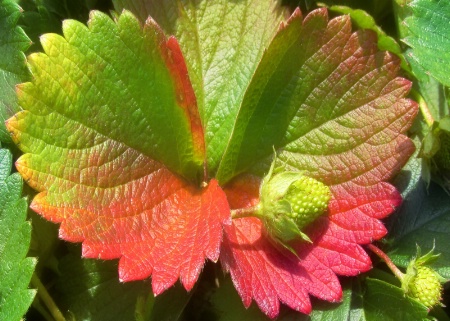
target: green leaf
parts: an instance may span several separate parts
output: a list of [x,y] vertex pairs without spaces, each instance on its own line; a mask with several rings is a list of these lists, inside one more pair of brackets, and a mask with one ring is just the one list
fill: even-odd
[[401,320],[422,321],[427,315],[428,311],[423,305],[405,296],[401,288],[377,279],[369,278],[364,278],[363,281],[357,279],[344,281],[343,287],[344,291],[343,296],[343,301],[340,305],[322,302],[314,306],[314,310],[311,315],[310,321],[346,320],[359,321],[397,321]]
[[150,293],[153,301],[153,296],[149,289],[149,285],[143,282],[120,283],[117,276],[117,262],[108,261],[104,262],[91,259],[82,259],[80,255],[70,254],[61,259],[59,267],[60,276],[57,280],[55,298],[58,304],[64,311],[68,311],[67,315],[72,315],[78,321],[91,321],[116,320],[127,321],[135,320],[135,309],[137,300],[139,296],[146,296]]
[[[38,53],[29,56],[29,62],[34,78],[33,83],[22,84],[17,88],[21,106],[25,110],[8,121],[12,127],[20,125],[25,134],[15,130],[16,139],[20,139],[23,151],[38,154],[33,160],[37,167],[41,157],[51,162],[61,160],[61,154],[70,153],[65,147],[76,150],[80,153],[73,161],[82,160],[87,149],[118,148],[130,148],[163,163],[172,170],[195,182],[201,180],[204,159],[203,134],[196,111],[195,100],[183,66],[184,62],[175,39],[166,39],[159,27],[151,21],[142,28],[130,12],[122,14],[116,24],[104,14],[93,10],[88,28],[81,23],[73,20],[65,20],[63,24],[64,38],[53,33],[41,36],[41,42],[46,54]],[[52,145],[52,148],[41,148],[42,144]],[[74,169],[81,167],[74,164]]]
[[370,321],[396,321],[400,320],[417,321],[423,321],[427,316],[428,312],[426,307],[418,302],[404,295],[402,289],[388,283],[375,279],[367,278],[365,282],[366,287],[364,295],[364,308],[365,320]]
[[16,26],[21,14],[20,7],[12,0],[0,0],[0,52],[1,56],[0,63],[0,142],[10,142],[10,137],[4,125],[5,120],[15,114],[19,110],[15,90],[15,85],[28,79],[29,73],[26,67],[24,53],[31,43],[29,39],[20,27]]
[[353,289],[352,284],[353,282],[347,280],[342,282],[343,289],[343,293],[342,302],[338,303],[331,303],[322,301],[318,301],[313,307],[314,307],[310,320],[313,321],[344,320],[358,320],[358,316],[361,312],[358,307],[359,298],[355,296],[356,292]]
[[25,313],[29,307],[35,295],[36,291],[27,289],[36,263],[35,259],[26,257],[30,245],[31,233],[31,227],[30,222],[26,221],[28,204],[26,199],[21,197],[22,187],[22,180],[17,173],[10,175],[12,163],[12,155],[7,149],[0,149],[0,265],[0,320],[19,320]]
[[173,321],[182,320],[182,313],[195,291],[191,291],[187,294],[186,291],[179,283],[162,294],[157,296],[154,300],[154,304],[151,313],[149,313],[149,318],[145,321]]
[[117,262],[107,261],[100,261],[92,259],[83,259],[78,251],[67,255],[60,260],[59,268],[60,276],[56,282],[56,291],[54,296],[61,308],[66,311],[68,316],[72,316],[78,321],[96,321],[111,320],[130,321],[134,320],[157,321],[174,321],[178,320],[192,294],[188,294],[183,287],[178,284],[164,293],[155,297],[150,290],[148,282],[143,281],[122,283],[118,281],[117,272],[118,266]]
[[[267,158],[256,171],[259,176],[267,171],[273,155],[273,146],[277,149],[277,154],[287,170],[304,171],[328,185],[336,184],[365,176],[371,181],[389,178],[389,171],[398,170],[406,161],[414,148],[405,136],[398,134],[405,131],[417,112],[414,102],[403,99],[411,85],[409,81],[396,77],[399,69],[399,59],[392,54],[378,51],[376,33],[367,30],[351,33],[351,24],[348,16],[341,16],[328,21],[326,9],[321,9],[311,12],[304,20],[298,10],[285,27],[281,29],[265,53],[246,94],[236,122],[234,130],[216,177],[221,182],[226,182],[237,174],[242,172],[262,158]],[[382,173],[375,168],[387,164],[395,166]]]
[[210,176],[214,176],[232,132],[237,114],[243,103],[244,95],[253,76],[263,53],[272,39],[284,15],[276,1],[247,0],[243,1],[215,0],[203,0],[199,1],[189,0],[180,1],[172,0],[163,2],[156,0],[114,0],[116,10],[128,9],[138,15],[143,22],[150,14],[167,32],[176,36],[186,58],[190,78],[193,84],[205,133],[208,168]]
[[255,304],[251,305],[247,310],[244,306],[234,287],[230,277],[220,279],[220,286],[212,289],[209,295],[210,304],[203,307],[200,316],[201,319],[213,318],[218,321],[232,321],[236,320],[243,321],[266,321],[271,320],[261,312]]
[[408,4],[412,12],[411,16],[405,19],[405,23],[408,29],[408,36],[402,40],[411,47],[412,51],[408,53],[409,58],[417,63],[428,73],[447,86],[450,86],[450,36],[448,27],[450,24],[450,2],[443,0],[415,0]]
[[448,245],[448,240],[450,228],[450,196],[440,187],[432,182],[428,190],[426,184],[421,177],[421,171],[422,165],[420,159],[412,158],[394,181],[394,185],[401,190],[404,200],[403,204],[395,215],[389,220],[390,226],[389,231],[390,245],[388,254],[396,265],[406,268],[409,262],[416,255],[416,245],[417,243],[425,254],[435,246],[435,253],[441,253],[439,259],[431,265],[443,276],[450,279],[450,249]]

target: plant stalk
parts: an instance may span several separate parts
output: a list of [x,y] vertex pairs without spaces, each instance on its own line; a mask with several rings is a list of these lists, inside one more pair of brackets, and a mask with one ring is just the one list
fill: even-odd
[[393,273],[400,281],[404,279],[405,274],[401,272],[388,256],[386,253],[385,253],[380,249],[374,245],[372,244],[368,244],[367,247],[385,262],[389,268]]
[[66,321],[65,317],[63,315],[57,306],[45,287],[42,283],[38,276],[34,273],[33,274],[31,280],[31,285],[37,289],[37,293],[39,297],[45,305],[53,317],[55,321]]

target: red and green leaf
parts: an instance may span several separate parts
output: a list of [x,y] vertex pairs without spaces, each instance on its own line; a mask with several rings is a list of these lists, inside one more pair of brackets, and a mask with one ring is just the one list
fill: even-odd
[[[389,53],[378,51],[376,35],[369,30],[352,33],[349,18],[344,16],[328,21],[326,10],[316,10],[303,19],[297,10],[286,26],[282,28],[265,54],[254,78],[260,80],[246,92],[247,103],[238,116],[234,132],[218,174],[219,181],[227,181],[237,173],[245,171],[261,157],[267,157],[268,162],[259,162],[250,171],[260,174],[267,169],[273,154],[272,146],[276,146],[280,164],[289,170],[300,171],[330,186],[332,194],[328,215],[314,222],[306,232],[313,242],[294,245],[298,258],[275,247],[268,241],[260,222],[251,218],[234,219],[232,226],[226,228],[220,261],[231,274],[236,287],[245,305],[250,305],[252,298],[266,314],[273,317],[279,313],[279,301],[306,314],[310,312],[309,294],[330,301],[339,301],[342,297],[337,275],[356,275],[371,268],[370,258],[360,245],[382,238],[387,232],[380,220],[390,214],[401,202],[401,197],[394,187],[385,182],[400,170],[414,150],[414,145],[403,133],[410,127],[417,110],[416,104],[404,98],[410,87],[410,81],[396,77],[400,63],[398,58]],[[231,208],[249,207],[257,201],[259,184],[246,174],[229,182],[226,190]]]
[[60,236],[69,241],[83,242],[83,256],[107,259],[120,258],[119,272],[121,280],[137,280],[153,275],[153,288],[156,295],[171,286],[179,277],[187,289],[192,289],[206,258],[217,261],[222,237],[222,224],[230,223],[229,210],[225,195],[213,179],[206,187],[198,187],[198,181],[202,179],[204,156],[203,134],[194,96],[179,47],[174,38],[166,39],[159,27],[151,19],[142,27],[130,13],[124,12],[115,22],[100,12],[92,12],[88,28],[77,21],[67,20],[63,24],[64,37],[48,33],[41,38],[45,53],[30,55],[29,62],[34,77],[33,82],[20,85],[18,89],[19,103],[24,110],[8,120],[7,126],[25,154],[16,163],[18,170],[31,186],[40,192],[33,200],[31,207],[50,221],[61,223]]

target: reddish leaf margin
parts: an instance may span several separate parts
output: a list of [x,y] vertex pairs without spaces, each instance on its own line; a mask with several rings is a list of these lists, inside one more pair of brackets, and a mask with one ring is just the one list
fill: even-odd
[[[59,206],[53,203],[47,192],[41,192],[34,199],[31,205],[32,209],[47,219],[56,223],[61,223],[59,234],[62,239],[74,242],[82,242],[82,255],[87,258],[108,259],[119,258],[119,276],[122,281],[142,280],[152,275],[152,288],[155,295],[160,294],[180,279],[186,290],[191,290],[198,278],[204,263],[205,257],[213,261],[218,261],[220,244],[222,240],[222,225],[230,224],[230,212],[226,196],[215,180],[211,180],[202,190],[192,186],[163,167],[159,167],[142,178],[112,193],[119,193],[124,197],[116,199],[106,191],[103,197],[86,189],[79,191],[78,197],[84,198],[79,207]],[[26,177],[28,172],[24,159],[20,159],[16,165],[21,173]],[[40,189],[34,180],[32,172],[27,181],[33,188]],[[86,224],[80,226],[80,216]],[[103,202],[108,199],[112,202]]]

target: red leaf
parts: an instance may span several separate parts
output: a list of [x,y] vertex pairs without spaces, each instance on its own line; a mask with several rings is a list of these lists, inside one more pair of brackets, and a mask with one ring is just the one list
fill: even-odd
[[[190,291],[198,278],[206,257],[213,261],[218,260],[220,243],[222,239],[222,224],[230,224],[229,206],[224,193],[214,179],[208,186],[200,190],[187,183],[157,163],[141,156],[136,162],[140,164],[139,171],[143,174],[141,178],[132,181],[119,187],[93,193],[91,188],[82,186],[74,192],[79,200],[79,206],[68,207],[64,204],[59,204],[57,197],[53,197],[46,192],[42,192],[35,197],[31,205],[32,209],[51,221],[61,222],[60,237],[68,241],[83,242],[83,256],[90,258],[110,259],[119,258],[119,276],[122,281],[140,280],[152,276],[152,287],[156,295],[173,285],[179,277],[185,288]],[[26,158],[21,158],[17,165],[23,175],[27,176]],[[28,182],[37,188],[32,171]]]
[[[234,283],[244,303],[248,308],[253,298],[263,312],[272,318],[278,315],[280,301],[294,309],[306,313],[312,311],[308,294],[333,302],[341,300],[342,292],[337,275],[356,275],[371,268],[371,263],[367,254],[359,244],[369,243],[384,236],[387,232],[379,219],[389,215],[401,201],[400,195],[390,184],[382,182],[366,187],[350,182],[332,187],[333,196],[329,206],[329,215],[318,220],[311,225],[306,232],[312,238],[313,244],[301,242],[294,245],[299,257],[296,257],[286,250],[274,246],[268,239],[259,220],[252,218],[235,219],[232,226],[225,228],[225,236],[221,251],[221,261],[225,269],[230,272]],[[231,208],[239,208],[252,206],[258,202],[259,180],[249,175],[236,178],[225,188]]]

